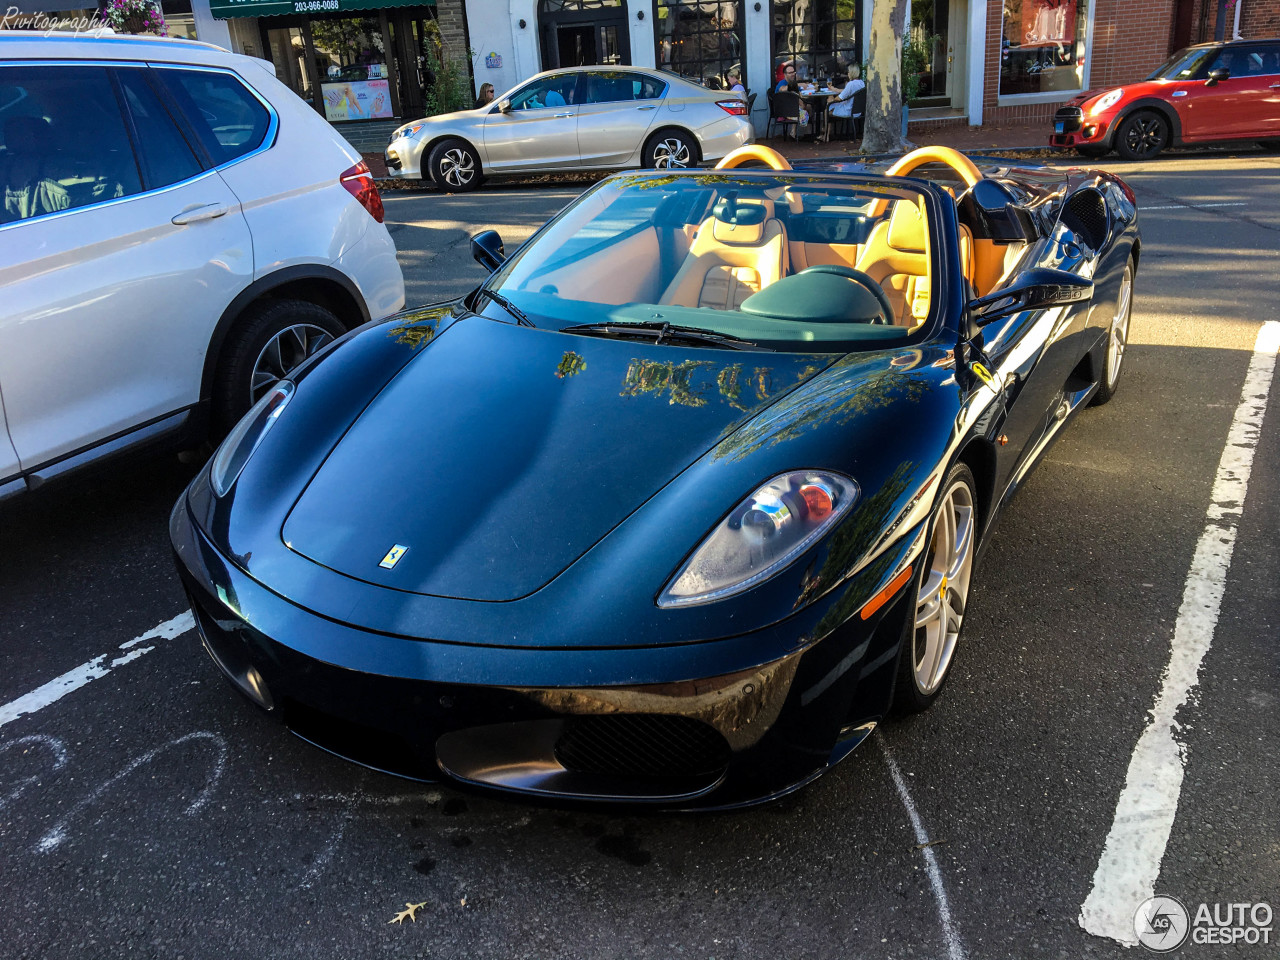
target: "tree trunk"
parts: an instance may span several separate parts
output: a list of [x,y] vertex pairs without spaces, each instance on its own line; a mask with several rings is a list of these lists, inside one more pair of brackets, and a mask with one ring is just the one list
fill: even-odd
[[862,150],[866,153],[889,153],[902,151],[905,144],[901,131],[903,106],[901,69],[902,49],[908,0],[873,0],[872,9],[867,84],[867,101]]

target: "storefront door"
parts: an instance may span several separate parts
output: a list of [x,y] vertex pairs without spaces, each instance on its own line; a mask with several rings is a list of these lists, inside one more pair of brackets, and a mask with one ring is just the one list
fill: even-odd
[[543,70],[582,65],[630,65],[630,44],[625,7],[620,0],[541,0],[539,7],[539,24]]
[[911,7],[912,23],[909,38],[923,61],[916,97],[911,102],[911,107],[963,107],[965,91],[966,37],[968,14],[968,0],[913,0]]

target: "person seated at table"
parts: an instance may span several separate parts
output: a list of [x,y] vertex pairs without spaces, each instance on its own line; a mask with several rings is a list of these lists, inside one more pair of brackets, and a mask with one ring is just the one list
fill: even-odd
[[[849,77],[834,77],[830,86],[834,90],[839,90],[838,96],[834,98],[827,108],[832,118],[851,119],[855,117],[861,117],[861,113],[853,115],[853,98],[857,92],[865,88],[865,82],[860,79],[860,69],[856,64],[850,67]],[[829,139],[829,125],[826,139]]]
[[[774,93],[791,91],[799,95],[801,91],[797,76],[796,66],[793,61],[786,61],[783,65],[783,78],[777,83]],[[809,122],[809,113],[806,103],[801,99],[800,126],[807,126]],[[793,120],[796,118],[776,118]]]
[[743,100],[747,100],[747,93],[742,81],[740,68],[736,67],[732,67],[727,73],[726,78],[729,85],[729,92],[733,93]]

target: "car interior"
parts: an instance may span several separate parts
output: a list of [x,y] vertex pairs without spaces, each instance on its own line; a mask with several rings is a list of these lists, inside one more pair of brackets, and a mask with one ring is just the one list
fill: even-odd
[[[551,226],[549,235],[504,267],[498,276],[499,289],[526,311],[553,324],[600,322],[600,305],[609,306],[605,320],[620,323],[662,320],[767,342],[871,340],[910,336],[930,321],[936,264],[930,208],[923,193],[910,185],[784,171],[724,171],[669,178],[628,174],[609,181]],[[956,188],[962,267],[972,297],[986,295],[1003,285],[1028,245],[1027,240],[996,228],[981,215],[983,192],[994,188],[974,169],[965,168]],[[916,165],[950,161],[934,156],[920,159]],[[1003,208],[1009,198],[1000,193],[994,205]]]

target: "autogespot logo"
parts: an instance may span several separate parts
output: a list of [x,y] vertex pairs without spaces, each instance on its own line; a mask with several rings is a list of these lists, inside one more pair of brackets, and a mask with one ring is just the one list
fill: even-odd
[[1177,949],[1187,940],[1190,926],[1190,917],[1184,905],[1176,898],[1165,896],[1156,896],[1139,905],[1134,917],[1134,931],[1140,944],[1152,952],[1165,953]]

